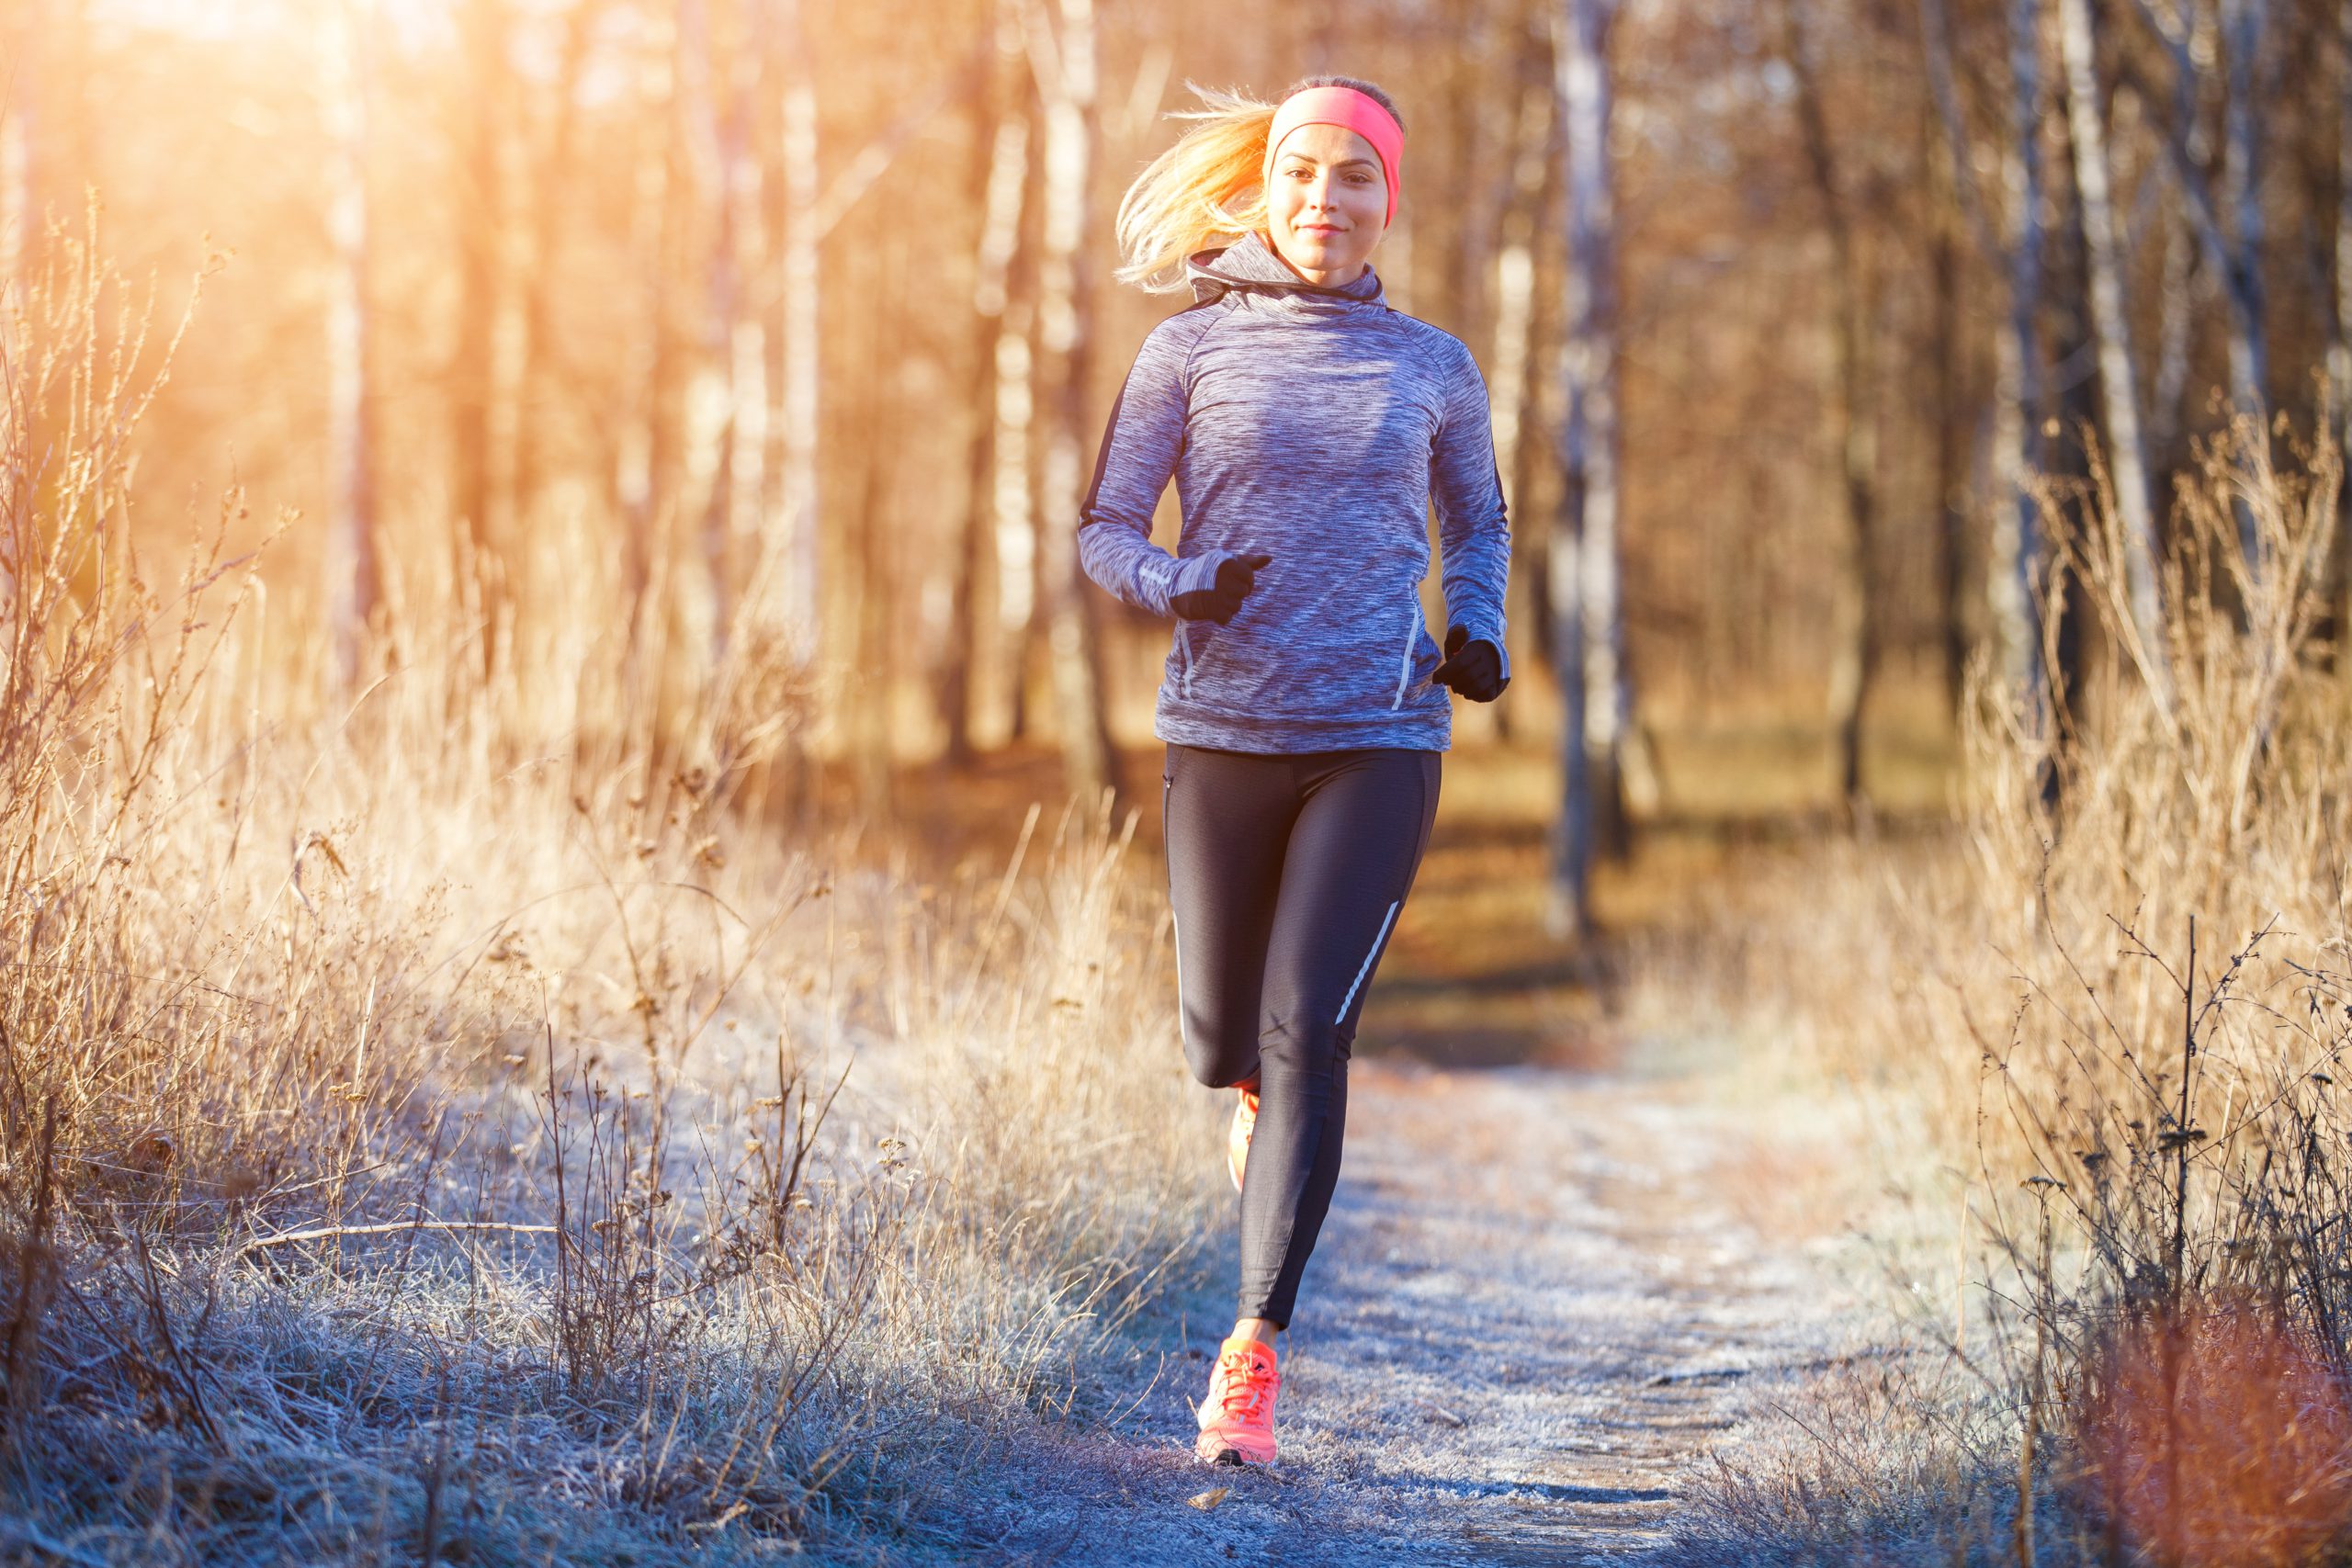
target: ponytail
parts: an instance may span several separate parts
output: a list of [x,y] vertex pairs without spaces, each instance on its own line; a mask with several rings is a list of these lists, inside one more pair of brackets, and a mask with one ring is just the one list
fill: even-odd
[[1237,93],[1185,84],[1207,107],[1173,112],[1170,117],[1197,122],[1146,167],[1123,196],[1116,217],[1116,233],[1123,262],[1113,276],[1152,292],[1170,292],[1184,287],[1184,260],[1195,252],[1234,240],[1266,224],[1268,210],[1261,173],[1267,137],[1278,106]]

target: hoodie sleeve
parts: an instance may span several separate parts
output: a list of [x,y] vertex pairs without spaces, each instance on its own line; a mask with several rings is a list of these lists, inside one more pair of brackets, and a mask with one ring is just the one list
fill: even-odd
[[1487,640],[1498,649],[1505,677],[1510,673],[1504,615],[1510,544],[1509,524],[1494,451],[1487,388],[1471,352],[1457,339],[1448,338],[1455,362],[1447,379],[1446,396],[1433,440],[1431,490],[1439,514],[1442,587],[1450,626],[1464,626],[1471,640]]
[[1187,405],[1186,368],[1191,349],[1209,320],[1203,312],[1188,311],[1168,319],[1148,333],[1111,411],[1079,522],[1077,539],[1081,566],[1092,580],[1125,603],[1161,616],[1171,615],[1170,601],[1176,594],[1213,586],[1218,567],[1232,553],[1210,548],[1176,558],[1149,541],[1153,514],[1182,448]]

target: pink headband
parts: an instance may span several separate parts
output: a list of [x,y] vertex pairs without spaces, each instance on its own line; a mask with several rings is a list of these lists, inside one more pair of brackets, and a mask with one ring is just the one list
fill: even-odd
[[1269,130],[1262,178],[1270,190],[1273,165],[1283,140],[1292,131],[1306,124],[1332,124],[1355,131],[1371,143],[1382,163],[1387,187],[1387,210],[1385,223],[1393,223],[1400,189],[1400,169],[1403,132],[1396,118],[1376,100],[1356,89],[1340,86],[1320,86],[1303,89],[1285,99],[1279,107]]

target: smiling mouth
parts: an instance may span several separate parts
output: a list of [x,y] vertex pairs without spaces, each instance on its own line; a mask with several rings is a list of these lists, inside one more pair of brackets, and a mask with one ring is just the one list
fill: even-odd
[[1341,231],[1336,226],[1320,224],[1306,224],[1298,226],[1302,231],[1329,233],[1336,233]]

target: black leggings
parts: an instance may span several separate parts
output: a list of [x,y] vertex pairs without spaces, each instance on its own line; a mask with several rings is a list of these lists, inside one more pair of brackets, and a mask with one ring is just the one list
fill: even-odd
[[1163,777],[1163,827],[1176,931],[1183,1043],[1192,1071],[1202,1083],[1222,1089],[1259,1077],[1260,1106],[1241,1198],[1240,1315],[1288,1325],[1302,1272],[1327,1212],[1339,1174],[1346,1099],[1346,1067],[1366,990],[1425,851],[1439,795],[1440,752],[1387,748],[1299,754],[1243,753],[1169,744]]

